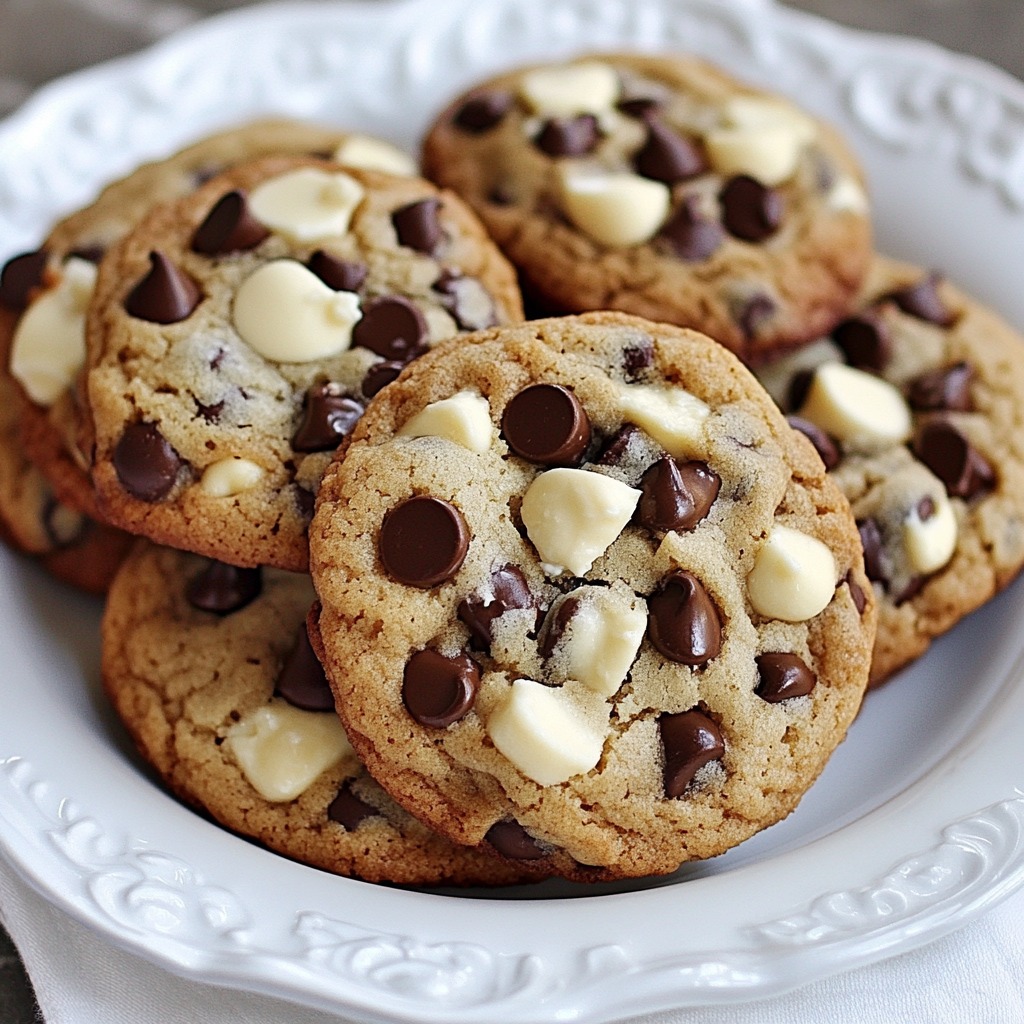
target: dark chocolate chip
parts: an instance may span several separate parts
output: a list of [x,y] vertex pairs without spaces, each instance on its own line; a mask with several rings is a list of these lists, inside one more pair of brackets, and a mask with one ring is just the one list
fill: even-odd
[[513,860],[536,860],[546,856],[546,852],[528,833],[521,824],[513,820],[498,821],[485,833],[485,839],[500,855]]
[[743,334],[744,338],[749,340],[757,337],[762,327],[770,321],[777,311],[777,305],[771,297],[763,293],[756,293],[742,302],[736,316],[736,320]]
[[304,622],[298,632],[297,643],[285,660],[275,686],[275,692],[291,705],[305,711],[326,712],[335,710],[333,695],[323,667],[313,650]]
[[833,329],[831,337],[843,351],[847,363],[854,367],[879,374],[884,369],[892,356],[892,341],[889,330],[879,314],[869,309],[842,321]]
[[497,323],[493,299],[490,294],[478,279],[464,276],[457,272],[445,270],[440,274],[432,289],[442,297],[442,304],[455,320],[461,330],[473,331],[493,326]]
[[636,154],[634,160],[635,170],[642,176],[671,185],[696,176],[704,171],[707,165],[701,150],[691,139],[678,133],[654,117],[647,117],[647,138]]
[[972,407],[970,389],[973,373],[972,367],[964,360],[947,367],[942,367],[922,374],[911,381],[908,386],[907,396],[910,407],[917,411],[969,411]]
[[337,291],[358,292],[368,274],[368,269],[364,264],[342,259],[324,250],[315,250],[307,262],[307,268],[331,289]]
[[608,466],[621,466],[626,456],[627,452],[633,438],[643,432],[633,424],[626,424],[618,430],[595,460],[596,464]]
[[810,440],[827,470],[833,470],[841,458],[841,453],[835,441],[822,429],[810,421],[794,415],[788,415],[787,421],[791,427],[801,433]]
[[253,249],[267,238],[271,232],[251,213],[245,194],[238,189],[227,193],[217,201],[193,235],[192,248],[196,252],[212,256]]
[[684,198],[679,208],[666,222],[661,229],[660,237],[665,239],[677,257],[686,262],[698,262],[708,259],[719,247],[725,239],[725,233],[720,224],[702,215],[699,210],[697,197],[689,196]]
[[465,101],[454,114],[453,121],[458,127],[473,134],[481,134],[498,125],[511,108],[513,101],[511,93],[501,90],[493,90],[475,94]]
[[119,480],[125,490],[138,499],[149,502],[157,501],[170,492],[184,463],[174,448],[163,436],[155,423],[141,421],[127,425],[114,450],[112,460]]
[[662,101],[656,97],[650,96],[633,96],[621,99],[616,105],[618,110],[628,116],[641,120],[645,120],[658,112],[662,105]]
[[470,537],[468,526],[459,511],[446,501],[425,494],[405,499],[386,513],[381,526],[378,544],[380,557],[386,571],[398,582],[423,589],[429,589],[446,581],[458,571],[467,553]]
[[48,260],[48,254],[44,249],[15,255],[5,264],[0,272],[0,303],[9,309],[22,310],[27,306],[34,291],[43,286]]
[[722,220],[729,233],[742,240],[753,243],[759,243],[773,235],[781,225],[784,213],[784,201],[781,193],[746,175],[739,175],[729,180],[722,189],[719,195],[722,211]]
[[708,763],[721,759],[725,751],[724,739],[716,723],[699,709],[692,709],[682,713],[661,715],[658,722],[664,757],[663,775],[665,795],[670,798],[681,797],[698,771]]
[[327,813],[329,820],[336,822],[349,831],[354,831],[362,821],[370,817],[379,816],[379,811],[356,796],[352,790],[350,781],[346,781],[328,806]]
[[597,120],[593,114],[583,114],[573,117],[556,117],[546,120],[533,143],[545,153],[555,158],[574,157],[589,154],[596,146],[600,137]]
[[721,652],[722,626],[719,611],[702,583],[690,571],[676,570],[665,578],[659,588],[649,599],[648,636],[655,648],[669,660],[695,666],[705,665]]
[[490,577],[488,586],[484,594],[476,593],[466,598],[459,604],[457,612],[459,618],[469,629],[473,640],[484,650],[489,651],[493,638],[492,629],[494,620],[510,609],[528,609],[536,606],[536,601],[522,572],[518,567],[508,564],[493,572]]
[[305,397],[302,419],[292,439],[292,449],[302,452],[314,452],[334,449],[353,428],[365,410],[362,404],[344,395],[340,385],[334,382],[324,382],[311,385]]
[[150,254],[151,269],[126,296],[124,309],[133,317],[155,323],[166,324],[178,322],[187,318],[201,301],[202,294],[197,284],[161,252],[153,250]]
[[402,362],[385,360],[376,363],[371,366],[364,377],[361,386],[362,394],[368,399],[376,395],[379,391],[398,377],[404,365]]
[[806,369],[795,373],[789,384],[786,397],[788,409],[798,409],[804,404],[814,378],[815,371]]
[[507,404],[502,419],[502,431],[509,446],[516,454],[529,461],[545,465],[562,466],[577,466],[582,459],[591,438],[590,423],[585,411],[573,391],[560,385],[540,383],[528,386],[516,394]]
[[414,653],[407,663],[404,671],[402,692],[403,702],[410,715],[420,724],[434,728],[444,728],[461,719],[472,707],[480,684],[480,667],[466,654],[449,657],[429,648]]
[[641,378],[644,374],[654,363],[654,352],[653,341],[648,337],[644,337],[631,344],[624,347],[622,354],[622,364],[623,372],[627,381],[632,382]]
[[294,497],[296,509],[301,518],[308,521],[312,519],[315,509],[315,494],[311,491],[297,484],[294,489]]
[[211,561],[204,569],[190,579],[186,587],[185,596],[190,605],[198,610],[225,616],[241,609],[258,597],[262,589],[262,571],[258,568],[240,568],[218,561]]
[[407,362],[424,352],[429,334],[427,323],[417,306],[407,299],[398,295],[373,299],[364,305],[362,318],[353,326],[352,341],[354,345],[366,348],[388,361]]
[[213,424],[218,422],[223,411],[225,404],[223,400],[215,403],[205,404],[195,400],[198,414],[208,423]]
[[951,422],[944,420],[933,420],[922,427],[913,443],[914,453],[943,483],[951,496],[970,499],[993,487],[996,479],[995,470],[988,461]]
[[893,595],[893,601],[896,606],[899,606],[911,599],[919,593],[925,584],[926,577],[922,575],[918,575],[911,578],[903,588],[897,593]]
[[884,562],[884,550],[881,533],[876,520],[869,518],[857,523],[858,530],[864,554],[865,572],[869,580],[880,583],[884,585],[888,583],[888,576]]
[[949,308],[939,293],[939,287],[943,276],[934,272],[916,283],[889,293],[886,297],[892,299],[904,313],[941,327],[950,327],[957,319],[955,311]]
[[809,694],[814,688],[816,681],[816,675],[799,656],[791,653],[770,653],[760,655],[755,659],[759,677],[755,692],[758,697],[769,703],[778,703],[791,698]]
[[408,204],[394,211],[392,215],[392,222],[400,244],[429,255],[435,251],[442,240],[443,236],[438,214],[441,204],[440,199],[430,198]]
[[580,602],[578,598],[569,596],[559,602],[548,615],[539,645],[539,652],[544,659],[550,658],[564,636],[572,619],[580,608]]
[[865,592],[854,578],[851,570],[847,572],[843,582],[847,584],[850,594],[858,614],[863,615],[868,602]]
[[679,462],[667,455],[655,461],[644,473],[639,484],[641,493],[636,512],[637,522],[648,529],[686,531],[693,529],[707,515],[719,492],[721,482],[720,477],[703,462],[697,461]]

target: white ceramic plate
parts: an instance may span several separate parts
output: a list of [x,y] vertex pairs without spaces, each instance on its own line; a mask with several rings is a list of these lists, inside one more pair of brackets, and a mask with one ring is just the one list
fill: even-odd
[[[97,607],[4,552],[0,561],[0,655],[7,694],[0,720],[0,836],[6,857],[43,894],[110,940],[187,977],[276,995],[362,1019],[479,1024],[606,1021],[663,1009],[761,997],[917,946],[965,923],[1024,883],[1024,755],[1021,751],[1024,585],[1013,587],[935,646],[926,658],[870,698],[846,741],[794,815],[728,854],[657,883],[584,888],[553,882],[518,892],[422,893],[364,884],[295,865],[218,829],[165,796],[138,764],[101,698],[98,680]],[[692,50],[799,99],[843,127],[871,174],[881,248],[946,273],[1023,325],[1024,291],[1019,281],[1024,234],[1024,87],[989,67],[919,44],[854,34],[758,0],[727,4],[704,0],[398,0],[394,2],[257,8],[204,23],[137,57],[78,74],[44,90],[0,129],[0,260],[37,243],[53,217],[83,202],[106,180],[219,126],[269,111],[312,117],[384,135],[411,148],[429,118],[457,89],[503,65],[601,47]]]

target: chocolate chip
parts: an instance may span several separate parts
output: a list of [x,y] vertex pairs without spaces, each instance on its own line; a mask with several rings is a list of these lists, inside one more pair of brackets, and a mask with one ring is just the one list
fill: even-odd
[[693,529],[708,513],[719,492],[721,482],[720,477],[703,462],[696,461],[680,462],[666,455],[656,461],[644,473],[640,482],[641,495],[637,507],[636,518],[640,525],[652,530],[667,530],[687,531]]
[[417,306],[400,295],[373,299],[364,306],[362,318],[353,326],[352,344],[366,348],[389,361],[407,362],[419,355],[425,349],[429,331],[426,321]]
[[190,579],[186,587],[185,596],[190,605],[198,610],[223,615],[240,610],[258,597],[262,589],[262,571],[258,568],[240,568],[218,561],[210,561],[204,569]]
[[841,458],[841,454],[835,441],[822,429],[810,421],[794,415],[788,415],[787,421],[791,427],[801,433],[810,440],[827,470],[833,470]]
[[842,321],[833,329],[831,337],[843,351],[848,364],[854,367],[876,373],[882,372],[892,356],[892,341],[889,331],[878,312],[867,310]]
[[197,412],[206,422],[211,424],[219,422],[220,417],[223,412],[225,404],[224,400],[210,404],[205,404],[195,400]]
[[385,570],[398,582],[423,589],[429,589],[446,581],[458,571],[467,553],[470,537],[468,528],[460,512],[446,501],[426,495],[418,495],[402,501],[386,514],[381,525],[378,548]]
[[488,291],[478,279],[464,276],[457,272],[444,270],[432,287],[442,298],[442,304],[455,320],[460,329],[472,331],[486,328],[497,324],[493,299]]
[[864,591],[854,578],[852,571],[848,571],[843,581],[847,584],[851,598],[859,615],[863,615],[864,611],[867,606],[867,597]]
[[816,675],[799,656],[791,653],[770,653],[760,655],[755,659],[759,678],[755,691],[756,695],[768,703],[778,703],[794,697],[805,696],[813,690],[816,682]]
[[133,317],[155,323],[166,324],[178,322],[187,318],[201,301],[202,294],[197,284],[161,252],[153,250],[150,254],[151,269],[126,296],[124,309]]
[[480,682],[479,666],[466,654],[449,657],[428,648],[414,653],[407,663],[404,671],[402,692],[403,702],[412,717],[421,724],[433,728],[445,728],[463,717],[473,705]]
[[512,94],[506,91],[493,90],[479,93],[467,99],[455,113],[453,120],[458,127],[473,134],[480,134],[489,130],[499,124],[511,108],[513,101]]
[[636,425],[626,424],[616,432],[606,446],[594,461],[597,465],[614,466],[621,466],[626,458],[629,447],[634,437],[642,433]]
[[307,521],[312,519],[315,509],[315,494],[311,491],[297,484],[294,489],[294,498],[296,509],[300,517]]
[[285,660],[275,686],[275,693],[293,706],[305,711],[324,712],[335,710],[333,695],[322,665],[313,650],[304,622],[298,633],[297,643]]
[[781,193],[746,175],[739,175],[729,180],[719,194],[723,223],[730,234],[745,241],[756,243],[762,242],[776,232],[781,225],[784,212],[784,203]]
[[896,606],[899,606],[911,599],[919,593],[925,584],[926,577],[922,575],[918,575],[911,578],[903,588],[897,593],[893,595],[893,601]]
[[653,341],[648,337],[644,337],[631,344],[624,347],[622,353],[622,366],[624,375],[627,381],[633,382],[641,378],[644,374],[654,363],[654,352]]
[[658,97],[638,95],[621,99],[616,105],[617,109],[625,115],[638,119],[645,120],[656,113],[662,107],[662,102]]
[[10,309],[21,310],[27,306],[33,291],[43,286],[49,256],[45,250],[22,253],[11,258],[0,272],[0,303]]
[[251,212],[244,193],[238,189],[227,193],[217,201],[193,235],[192,249],[196,252],[212,256],[253,249],[267,238],[270,232]]
[[745,339],[752,339],[756,337],[764,325],[768,323],[777,311],[777,305],[771,297],[763,293],[758,293],[749,297],[742,303],[736,316],[736,320]]
[[510,609],[528,609],[536,606],[536,601],[522,572],[518,567],[508,564],[491,573],[488,586],[484,593],[471,595],[460,602],[457,612],[459,619],[466,624],[470,631],[472,639],[484,650],[489,651],[493,637],[492,630],[494,621]]
[[508,444],[516,454],[529,461],[545,465],[574,466],[580,462],[590,441],[591,431],[589,420],[581,404],[572,391],[560,385],[542,383],[529,386],[516,394],[507,404],[502,419],[502,431]]
[[648,635],[655,648],[669,660],[695,666],[705,665],[721,652],[722,626],[719,612],[704,586],[691,572],[677,569],[664,579],[660,587],[649,599]]
[[141,421],[127,425],[114,450],[112,460],[120,483],[132,496],[151,503],[163,497],[171,490],[184,463],[174,448],[163,436],[154,423]]
[[686,262],[698,262],[708,259],[719,247],[725,239],[725,233],[720,224],[702,215],[699,210],[697,197],[693,196],[684,198],[679,208],[666,222],[661,229],[659,236],[667,241],[678,258]]
[[354,831],[362,821],[370,817],[379,816],[379,811],[356,796],[352,790],[350,781],[346,781],[327,808],[328,819],[341,825],[348,831]]
[[707,165],[702,152],[692,140],[676,132],[654,117],[647,117],[647,138],[636,154],[634,160],[635,170],[642,176],[671,185],[696,176],[704,171]]
[[581,156],[590,153],[596,146],[600,138],[597,119],[593,114],[583,114],[573,117],[556,117],[546,120],[533,143],[548,155],[556,158]]
[[874,519],[869,518],[857,522],[857,526],[864,554],[865,573],[870,581],[888,584],[888,576],[884,562],[884,550],[881,533],[878,524]]
[[98,243],[94,243],[75,247],[68,254],[69,257],[74,257],[95,264],[99,264],[105,254],[105,248]]
[[307,268],[331,289],[337,291],[358,292],[368,274],[368,269],[364,264],[342,259],[321,249],[315,251],[307,262]]
[[799,409],[805,402],[814,378],[815,371],[806,369],[795,373],[789,384],[786,397],[787,409]]
[[430,198],[408,204],[394,211],[392,215],[392,222],[400,244],[429,255],[433,253],[441,242],[443,235],[438,215],[441,204],[440,199]]
[[697,708],[682,713],[661,715],[658,722],[664,757],[663,775],[665,795],[670,798],[681,797],[700,768],[711,762],[722,759],[725,749],[724,740],[718,727],[712,719]]
[[970,499],[989,489],[995,484],[996,472],[988,461],[953,424],[945,420],[934,420],[924,425],[913,442],[913,452],[943,483],[951,496]]
[[939,368],[924,373],[910,381],[907,391],[908,402],[915,411],[969,411],[972,406],[970,392],[973,370],[968,363],[961,361],[950,366]]
[[550,658],[564,636],[572,619],[580,608],[580,602],[578,598],[569,596],[559,602],[548,615],[546,624],[542,634],[539,646],[539,652],[544,659]]
[[368,399],[373,397],[384,387],[396,379],[404,366],[402,362],[385,360],[374,364],[370,367],[363,379],[361,386],[362,394]]
[[344,395],[340,385],[334,382],[324,382],[311,385],[306,394],[301,421],[292,439],[292,449],[302,452],[314,452],[334,449],[353,428],[363,413],[364,407],[358,402]]
[[956,313],[947,306],[938,291],[943,276],[934,272],[916,283],[889,293],[886,297],[892,299],[904,313],[941,327],[949,327],[956,321]]
[[500,855],[513,860],[536,860],[546,856],[545,850],[531,837],[520,823],[513,820],[498,821],[485,833],[485,839]]

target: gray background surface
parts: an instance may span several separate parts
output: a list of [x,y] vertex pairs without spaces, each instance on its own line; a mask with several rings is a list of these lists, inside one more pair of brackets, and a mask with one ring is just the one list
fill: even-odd
[[[0,117],[16,108],[36,87],[60,74],[135,50],[209,14],[246,5],[237,0],[0,0]],[[993,61],[1020,78],[1024,78],[1024,0],[790,0],[787,5],[830,18],[856,28],[916,36]],[[0,928],[0,1024],[31,1024],[39,1020],[31,988],[12,943]]]

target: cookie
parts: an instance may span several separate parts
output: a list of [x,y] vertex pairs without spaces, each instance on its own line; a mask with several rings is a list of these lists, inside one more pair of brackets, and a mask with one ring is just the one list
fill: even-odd
[[128,531],[238,565],[269,565],[303,571],[308,561],[306,533],[321,473],[368,401],[407,362],[441,339],[472,328],[522,318],[515,273],[462,201],[421,179],[360,170],[313,159],[279,157],[237,166],[178,203],[157,208],[103,260],[88,321],[88,399],[93,429],[93,482],[104,517]]
[[425,174],[468,199],[524,278],[524,291],[553,313],[614,309],[707,332],[751,363],[818,337],[844,315],[866,272],[872,248],[868,204],[859,165],[837,133],[781,97],[743,85],[711,65],[690,57],[596,54],[561,63],[519,69],[492,78],[458,97],[436,120],[422,145]]
[[932,641],[1007,585],[1024,565],[1024,456],[1018,439],[1024,411],[1024,339],[998,316],[936,274],[878,256],[854,314],[842,321],[828,338],[759,370],[761,379],[794,424],[813,440],[852,506],[863,538],[868,573],[879,600],[879,625],[871,676],[875,686],[924,653]]
[[334,712],[330,690],[306,636],[305,619],[315,596],[308,576],[272,570],[239,569],[140,541],[120,570],[110,590],[102,624],[102,671],[106,691],[144,758],[171,791],[224,826],[290,858],[330,871],[367,880],[412,884],[509,884],[530,877],[529,866],[508,866],[485,854],[454,846],[430,832],[391,801],[361,767]]
[[374,777],[417,817],[462,844],[517,851],[572,879],[601,879],[669,872],[684,861],[716,855],[792,811],[852,722],[867,682],[875,610],[851,511],[808,441],[792,429],[746,369],[724,347],[695,332],[615,313],[596,313],[484,331],[429,353],[372,402],[339,460],[325,474],[310,535],[311,571],[323,606],[318,625],[328,676],[351,741]]

